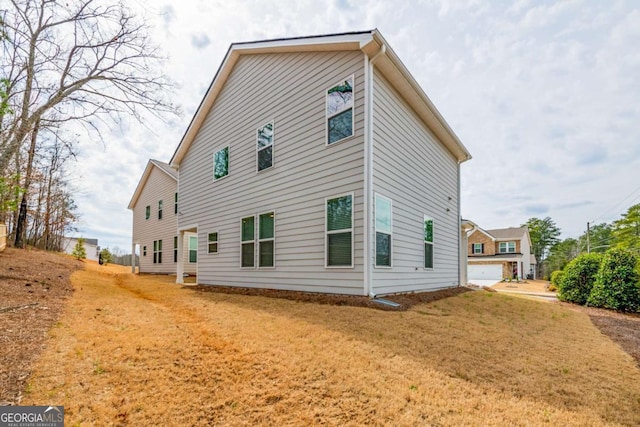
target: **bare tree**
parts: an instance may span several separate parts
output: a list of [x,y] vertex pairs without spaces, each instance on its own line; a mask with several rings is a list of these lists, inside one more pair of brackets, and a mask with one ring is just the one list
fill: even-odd
[[[141,22],[121,3],[115,4],[97,0],[70,0],[66,2],[51,0],[10,0],[1,22],[0,47],[0,104],[0,179],[13,163],[17,162],[17,171],[22,171],[23,195],[20,212],[15,217],[16,245],[20,247],[25,228],[26,214],[37,138],[43,129],[57,133],[69,128],[74,130],[68,134],[75,135],[78,128],[84,129],[90,136],[102,139],[101,129],[130,117],[143,123],[146,113],[158,116],[179,112],[169,99],[173,84],[160,70],[161,57],[158,50],[149,40],[147,26]],[[75,141],[69,140],[66,144],[71,147]],[[20,154],[26,148],[26,156]]]

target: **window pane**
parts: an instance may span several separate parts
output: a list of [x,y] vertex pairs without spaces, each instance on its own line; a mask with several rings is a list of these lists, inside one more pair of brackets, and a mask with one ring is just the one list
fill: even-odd
[[162,249],[162,240],[159,240],[158,243],[158,250],[161,251]]
[[178,236],[174,236],[173,243],[173,248],[176,249],[177,249],[178,245]]
[[208,252],[211,253],[217,253],[218,251],[218,243],[209,243],[208,246]]
[[217,242],[218,240],[218,233],[216,232],[212,233],[209,233],[208,236],[208,241],[211,242]]
[[219,151],[214,154],[214,179],[218,179],[227,175],[228,175],[228,161],[229,149],[230,148],[226,147]]
[[197,261],[197,250],[189,250],[189,262],[192,263],[196,263]]
[[351,228],[352,224],[352,195],[327,200],[327,231],[331,231]]
[[153,250],[154,252],[157,251],[157,241],[153,241]]
[[254,227],[254,217],[247,217],[242,219],[241,232],[241,240],[244,241],[254,240],[255,236]]
[[327,262],[329,266],[351,266],[352,260],[352,241],[351,232],[344,233],[328,234]]
[[376,266],[391,266],[391,235],[383,233],[377,232],[376,235]]
[[429,243],[425,243],[424,246],[424,264],[425,268],[433,268],[433,245]]
[[257,134],[258,148],[263,148],[267,146],[272,145],[273,141],[273,123],[268,123],[260,129],[258,129]]
[[353,106],[353,79],[352,77],[333,87],[327,91],[327,114],[331,115],[350,107]]
[[161,210],[163,209],[163,202],[164,201],[160,200],[158,202],[158,209]]
[[150,215],[150,206],[146,206],[145,213],[145,218],[148,219],[149,219]]
[[274,241],[265,241],[259,243],[259,267],[274,267]]
[[391,234],[391,212],[392,208],[391,205],[391,201],[387,199],[382,197],[376,196],[375,203],[375,224],[376,230],[389,234]]
[[353,135],[352,109],[349,109],[328,119],[328,143],[331,144],[338,141]]
[[190,236],[189,239],[189,249],[197,251],[197,237],[195,236]]
[[254,243],[252,242],[250,243],[242,243],[241,265],[243,267],[254,267]]
[[269,239],[274,237],[274,214],[272,211],[271,213],[261,214],[259,217],[259,239]]
[[433,220],[431,219],[425,219],[424,222],[424,240],[427,242],[433,242]]
[[258,155],[258,171],[266,169],[272,166],[272,154],[273,146],[268,147],[258,151],[257,157]]

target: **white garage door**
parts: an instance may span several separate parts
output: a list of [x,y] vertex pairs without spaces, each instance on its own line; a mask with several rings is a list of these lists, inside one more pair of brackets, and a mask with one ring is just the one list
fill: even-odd
[[499,265],[468,265],[468,281],[479,280],[494,280],[498,281],[502,280],[502,265],[498,264]]

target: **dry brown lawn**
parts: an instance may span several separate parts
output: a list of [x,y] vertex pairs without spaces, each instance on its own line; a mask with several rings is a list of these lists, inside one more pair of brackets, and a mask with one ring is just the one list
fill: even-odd
[[470,292],[435,302],[419,304],[404,312],[389,312],[357,307],[324,305],[255,296],[200,292],[174,285],[171,277],[131,275],[122,267],[87,265],[87,269],[73,274],[74,296],[67,302],[65,314],[50,332],[48,346],[36,366],[21,404],[64,405],[67,426],[122,425],[483,425],[562,426],[640,425],[640,370],[633,359],[593,326],[587,314],[558,305],[481,291]]

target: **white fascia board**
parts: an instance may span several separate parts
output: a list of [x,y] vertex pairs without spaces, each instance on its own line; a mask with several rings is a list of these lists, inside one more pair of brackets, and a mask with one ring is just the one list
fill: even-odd
[[177,181],[177,179],[173,176],[168,173],[161,167],[156,164],[155,160],[149,159],[147,165],[137,185],[133,195],[127,207],[129,210],[133,210],[142,191],[150,175],[153,168],[155,167],[171,178]]

